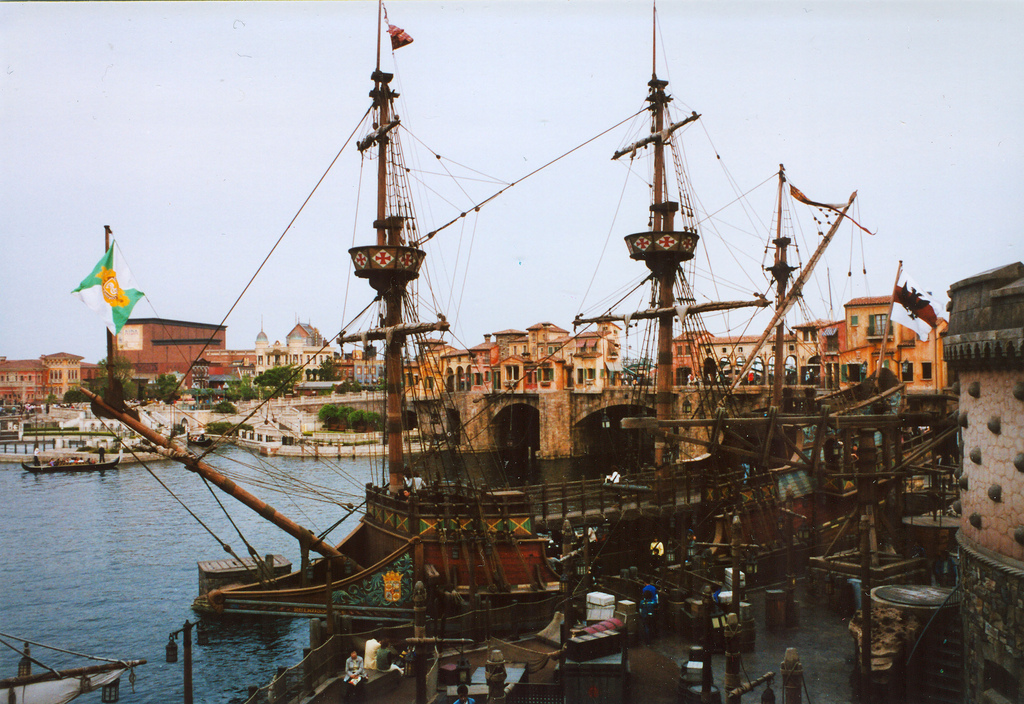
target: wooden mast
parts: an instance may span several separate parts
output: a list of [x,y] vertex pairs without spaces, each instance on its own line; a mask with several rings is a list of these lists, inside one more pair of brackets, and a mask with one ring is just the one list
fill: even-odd
[[[674,314],[666,314],[658,318],[658,344],[655,406],[657,419],[667,419],[671,417],[674,396],[672,392],[672,333]],[[654,154],[654,173],[652,213],[653,217],[653,228],[655,232],[673,231],[674,212],[678,204],[666,202],[667,187],[664,160],[665,145],[663,141],[656,148]],[[674,263],[659,267],[655,274],[658,285],[658,300],[660,308],[672,308],[674,301],[674,288],[676,267]],[[658,80],[656,74],[652,76],[652,107],[654,111],[652,132],[661,133],[664,128],[664,109],[668,99],[663,90],[667,83]],[[658,441],[655,446],[654,466],[660,466],[664,460],[665,445]]]
[[380,60],[383,6],[379,2],[378,21],[378,36],[376,66],[372,76],[374,87],[370,94],[373,100],[374,119],[373,132],[358,143],[358,150],[363,151],[377,144],[377,197],[376,218],[373,224],[376,234],[376,245],[350,248],[356,276],[368,279],[384,304],[383,328],[378,331],[384,340],[385,382],[385,439],[388,449],[388,484],[390,493],[397,494],[402,490],[405,478],[405,460],[402,442],[403,417],[402,406],[402,352],[409,327],[403,324],[403,305],[407,284],[418,277],[418,270],[425,256],[423,251],[407,245],[403,236],[407,217],[400,212],[388,213],[389,205],[394,207],[394,194],[389,193],[389,183],[397,174],[390,169],[391,160],[398,157],[389,135],[400,124],[391,106],[398,94],[389,87],[394,75],[380,70]]
[[[643,260],[650,270],[657,289],[657,308],[658,332],[656,367],[655,408],[657,420],[669,420],[673,414],[673,390],[672,341],[673,320],[676,316],[674,289],[679,264],[692,258],[699,237],[691,200],[680,183],[680,196],[684,203],[679,231],[675,230],[675,215],[680,209],[680,202],[669,201],[665,161],[665,152],[674,131],[700,117],[695,112],[680,122],[666,124],[667,105],[672,100],[665,90],[669,81],[658,79],[656,72],[656,53],[652,50],[652,77],[648,84],[650,89],[647,99],[652,116],[650,134],[637,142],[614,153],[613,160],[628,155],[633,156],[641,148],[652,144],[654,162],[650,230],[624,237],[632,259]],[[663,440],[655,440],[654,465],[659,466],[665,461],[666,445]],[[652,39],[656,40],[656,10]]]
[[[789,274],[795,269],[787,264],[787,247],[791,240],[782,236],[783,204],[783,195],[785,183],[784,165],[780,164],[779,175],[776,237],[773,242],[776,246],[774,264],[769,269],[776,281],[776,308],[781,309],[786,298],[787,287]],[[784,332],[784,318],[780,318],[775,330],[774,353],[775,360],[771,406],[781,407],[785,369],[784,356],[785,351]]]

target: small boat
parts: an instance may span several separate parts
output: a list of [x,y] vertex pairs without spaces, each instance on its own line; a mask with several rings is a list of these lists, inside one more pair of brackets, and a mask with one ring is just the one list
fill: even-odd
[[119,464],[121,458],[117,457],[112,460],[103,462],[88,462],[84,461],[76,462],[47,463],[37,464],[33,462],[21,462],[23,470],[36,474],[60,473],[69,472],[86,472],[103,471],[116,468]]
[[201,434],[196,436],[190,436],[187,443],[200,447],[210,447],[213,443],[213,439],[209,437],[205,436],[205,434]]

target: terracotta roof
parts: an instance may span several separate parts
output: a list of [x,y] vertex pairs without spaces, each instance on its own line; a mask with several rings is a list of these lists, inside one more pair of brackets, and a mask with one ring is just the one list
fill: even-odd
[[552,323],[548,322],[541,322],[527,328],[527,330],[546,329],[558,332],[566,333],[567,331]]
[[63,352],[47,355],[42,355],[41,359],[48,359],[65,358],[75,360],[80,360],[85,358],[81,356]]
[[503,335],[501,336],[510,335],[516,335],[525,336],[527,332],[513,329],[507,329],[507,330],[500,331],[491,334],[496,335]]
[[877,297],[865,297],[852,299],[844,305],[844,307],[886,304],[891,302],[891,296],[881,296]]
[[41,359],[30,359],[28,360],[7,360],[0,363],[0,370],[18,371],[23,370],[27,371],[34,370],[42,370],[46,369]]

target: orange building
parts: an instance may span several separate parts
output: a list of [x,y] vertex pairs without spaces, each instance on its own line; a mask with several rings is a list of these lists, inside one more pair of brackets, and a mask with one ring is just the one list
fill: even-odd
[[884,339],[885,348],[882,366],[891,370],[899,380],[907,385],[908,391],[934,391],[947,386],[947,373],[938,340],[947,327],[947,321],[941,318],[937,328],[932,330],[927,340],[919,340],[914,330],[889,322],[890,296],[851,299],[845,306],[845,346],[839,356],[840,383],[845,387],[861,381],[874,373],[878,368]]

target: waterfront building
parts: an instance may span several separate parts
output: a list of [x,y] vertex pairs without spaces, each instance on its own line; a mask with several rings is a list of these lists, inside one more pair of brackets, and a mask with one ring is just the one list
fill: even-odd
[[47,371],[41,359],[19,360],[8,360],[4,357],[0,357],[0,399],[5,404],[20,404],[38,402],[45,398]]
[[82,366],[82,356],[61,352],[42,356],[38,359],[20,360],[8,360],[4,357],[0,357],[0,399],[4,404],[21,403],[36,403],[43,402],[50,397],[60,400],[70,389],[79,387],[83,383]]
[[605,389],[622,385],[624,369],[621,354],[621,346],[619,336],[620,328],[612,323],[603,323],[598,326],[598,330],[579,334],[573,340],[572,344],[567,346],[571,349],[571,370],[576,376],[570,383],[575,389],[599,392]]
[[[210,368],[211,386],[231,378],[252,377],[256,375],[255,359],[256,359],[255,349],[244,350],[236,349],[218,349],[204,351],[204,356],[209,362]],[[224,377],[224,379],[217,379],[213,377]]]
[[1017,262],[952,284],[949,326],[944,341],[944,357],[957,381],[964,453],[960,470],[961,516],[958,533],[960,585],[963,590],[961,605],[965,659],[965,701],[1024,704],[1024,264]]
[[891,297],[878,297],[856,298],[845,304],[845,335],[846,343],[839,356],[840,383],[844,386],[855,384],[872,375],[878,367],[884,339],[885,359],[881,364],[892,371],[900,381],[906,383],[908,391],[933,391],[947,386],[946,367],[941,358],[938,341],[946,329],[948,321],[939,317],[937,328],[931,331],[927,340],[919,340],[913,330],[888,320]]
[[222,325],[157,318],[131,318],[122,328],[117,337],[118,355],[128,360],[134,371],[133,378],[137,381],[152,381],[162,374],[177,373],[186,375],[184,385],[187,389],[193,385],[193,373],[190,369],[192,362],[202,355],[225,349],[226,326]]
[[[255,374],[258,375],[274,367],[290,365],[304,365],[308,368],[318,368],[325,359],[334,359],[336,355],[330,344],[321,334],[317,328],[308,323],[297,323],[286,337],[285,345],[277,340],[271,345],[265,332],[261,330],[256,339],[254,351],[255,359]],[[361,374],[365,379],[372,375],[361,372],[356,375],[356,380]]]
[[[758,350],[756,346],[760,336],[713,336],[704,345],[705,358],[713,362],[714,367],[709,363],[704,366],[708,369],[715,368],[729,381],[741,370],[751,356],[755,358],[742,384],[766,385],[771,383],[775,369],[774,344],[770,338]],[[806,360],[809,356],[807,345],[799,346],[796,335],[790,333],[784,336],[784,348],[787,355],[784,359],[785,383],[789,385],[797,385],[799,377],[798,372],[801,356]]]
[[700,378],[705,365],[705,360],[710,358],[710,364],[714,365],[714,359],[709,352],[713,350],[713,336],[706,332],[699,333],[685,332],[673,339],[673,366],[674,384],[680,386],[696,383]]

